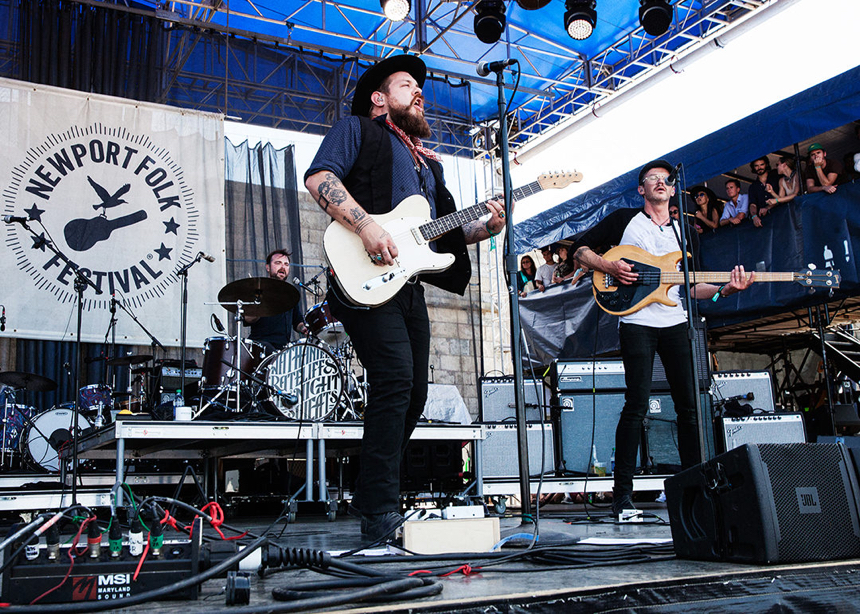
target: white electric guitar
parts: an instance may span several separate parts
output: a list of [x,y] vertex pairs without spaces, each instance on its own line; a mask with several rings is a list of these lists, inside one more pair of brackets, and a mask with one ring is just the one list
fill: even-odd
[[[347,298],[357,305],[376,306],[386,303],[413,277],[421,273],[443,271],[451,266],[456,258],[451,254],[433,252],[428,243],[451,231],[484,216],[490,211],[484,202],[434,220],[430,219],[430,205],[421,195],[413,195],[403,200],[389,213],[371,216],[392,236],[399,253],[393,265],[376,265],[369,257],[359,236],[339,223],[333,221],[326,230],[323,241],[324,252],[339,287]],[[582,180],[582,174],[576,171],[565,173],[549,173],[540,175],[536,181],[512,191],[515,201],[547,189],[559,189]]]

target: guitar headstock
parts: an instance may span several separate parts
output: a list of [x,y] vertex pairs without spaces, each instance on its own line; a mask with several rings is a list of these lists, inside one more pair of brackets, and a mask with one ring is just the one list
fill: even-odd
[[552,189],[559,189],[564,188],[573,183],[577,183],[583,180],[583,174],[577,171],[572,172],[557,172],[547,173],[539,175],[537,181],[543,190]]
[[826,287],[834,289],[838,289],[841,281],[841,275],[838,270],[828,269],[823,269],[819,270],[812,268],[808,268],[797,271],[793,275],[793,280],[803,286],[812,288],[821,287]]

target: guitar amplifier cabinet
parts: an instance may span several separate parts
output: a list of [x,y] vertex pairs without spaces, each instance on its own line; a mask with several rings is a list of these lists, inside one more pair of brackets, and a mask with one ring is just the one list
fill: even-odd
[[[486,437],[481,443],[482,478],[519,478],[518,444],[517,439],[518,430],[515,424],[485,424]],[[553,428],[549,422],[542,424],[531,424],[527,425],[528,437],[529,476],[540,476],[542,469],[544,474],[554,473],[556,464],[553,440]],[[543,435],[545,461],[542,465],[542,454],[541,435]]]
[[[480,377],[480,414],[482,422],[499,422],[515,419],[516,415],[514,391],[514,379],[511,375],[500,377]],[[524,379],[524,399],[527,421],[540,422],[541,414],[549,405],[549,395],[542,380],[532,379]]]
[[[559,398],[561,408],[558,413],[559,447],[559,465],[568,471],[583,474],[587,473],[592,457],[592,433],[598,460],[609,465],[615,443],[615,431],[624,403],[624,394],[600,392],[595,394],[562,394]],[[644,458],[640,448],[640,467],[665,467],[680,465],[676,417],[674,406],[670,394],[657,392],[650,396],[644,429],[648,446],[648,457]],[[700,398],[704,406],[704,415],[710,415],[708,395],[703,393]]]
[[800,413],[769,413],[733,418],[720,417],[720,432],[725,452],[746,444],[772,444],[805,443],[806,439],[803,418]]
[[598,390],[625,390],[624,368],[621,360],[577,361],[556,360],[552,363],[550,374],[553,390],[560,392],[589,392],[593,389]]
[[726,371],[713,373],[713,377],[715,396],[715,403],[731,397],[753,393],[754,399],[740,402],[748,404],[755,409],[761,409],[767,412],[775,412],[775,406],[770,373],[766,371]]

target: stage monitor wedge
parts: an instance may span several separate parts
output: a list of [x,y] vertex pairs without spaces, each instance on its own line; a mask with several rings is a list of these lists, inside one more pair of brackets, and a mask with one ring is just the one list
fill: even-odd
[[845,447],[835,444],[746,444],[669,478],[664,482],[675,552],[679,558],[765,564],[836,560],[860,557],[860,499],[856,469]]

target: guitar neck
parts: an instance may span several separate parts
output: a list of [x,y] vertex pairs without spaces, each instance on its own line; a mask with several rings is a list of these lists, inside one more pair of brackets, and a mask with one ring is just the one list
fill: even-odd
[[[424,224],[419,227],[422,237],[427,241],[434,240],[454,229],[476,220],[490,212],[485,201],[480,203],[444,216]],[[535,181],[524,186],[514,189],[512,195],[512,200],[518,200],[537,193],[543,190],[539,182]]]
[[[723,284],[731,281],[731,273],[727,272],[691,272],[690,277],[691,283],[702,283]],[[789,272],[756,272],[755,282],[790,282],[795,280],[795,273]],[[684,284],[683,272],[667,272],[663,271],[661,275],[661,283],[676,285]]]

